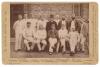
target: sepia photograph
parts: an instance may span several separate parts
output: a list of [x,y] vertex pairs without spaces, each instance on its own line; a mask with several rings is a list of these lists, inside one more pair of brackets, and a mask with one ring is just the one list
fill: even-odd
[[[3,13],[8,15],[3,20],[7,22],[4,22],[5,27],[4,28],[4,32],[3,32],[5,37],[3,41],[6,47],[2,47],[5,49],[2,51],[8,51],[3,54],[6,55],[6,53],[8,58],[10,58],[5,62],[9,64],[11,61],[11,64],[16,63],[23,63],[23,64],[28,62],[31,63],[32,59],[42,64],[42,59],[49,59],[45,62],[50,63],[56,63],[57,59],[58,58],[59,63],[63,61],[64,59],[64,63],[68,64],[70,64],[72,60],[72,65],[75,61],[76,64],[77,62],[81,63],[81,58],[84,65],[86,63],[88,64],[89,62],[92,63],[92,61],[95,63],[94,61],[97,61],[97,54],[94,55],[94,53],[97,53],[96,48],[97,50],[97,41],[94,41],[95,40],[97,39],[95,35],[97,29],[96,26],[97,22],[96,18],[93,17],[95,13],[95,9],[93,7],[97,7],[98,6],[94,3],[90,6],[91,3],[5,3],[5,8],[8,8],[8,12],[5,12]],[[93,58],[96,56],[95,60],[89,59],[89,60],[86,58]],[[41,60],[39,61],[37,61],[37,59],[39,60],[39,57]],[[67,59],[70,60],[69,63],[68,63]],[[94,12],[90,12],[92,9],[92,11],[94,10]],[[55,59],[56,59],[56,61],[51,61]],[[96,31],[94,34],[92,33],[95,31]],[[6,11],[7,11],[7,9],[3,10]],[[28,59],[29,60],[24,60],[24,59]],[[91,37],[94,36],[94,38]],[[5,58],[4,58],[5,60],[7,59]],[[91,23],[96,23],[94,24]]]
[[69,57],[88,57],[89,53],[88,48],[89,42],[88,38],[89,40],[89,5],[88,3],[80,4],[82,3],[68,4],[57,4],[53,3],[51,4],[11,4],[10,7],[10,34],[11,32],[10,37],[11,35],[10,40],[11,38],[10,43],[11,43],[10,46],[11,57],[15,57],[22,58],[20,57],[33,58],[47,58],[51,57],[52,58],[63,57],[61,58],[66,57],[66,58]]

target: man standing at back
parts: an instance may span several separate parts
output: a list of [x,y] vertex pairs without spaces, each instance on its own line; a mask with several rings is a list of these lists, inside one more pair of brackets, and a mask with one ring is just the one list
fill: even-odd
[[55,21],[54,20],[54,15],[50,15],[49,20],[47,23],[46,28],[47,34],[50,29],[51,31],[51,27],[53,23],[54,24],[56,29],[57,29],[57,25]]
[[24,17],[22,21],[23,23],[22,22],[23,31],[26,27],[27,22],[31,22],[30,21],[28,18],[28,14],[26,13],[25,12]]
[[19,14],[18,16],[18,20],[14,23],[13,28],[15,31],[15,51],[17,51],[21,49],[21,45],[22,35],[22,15]]

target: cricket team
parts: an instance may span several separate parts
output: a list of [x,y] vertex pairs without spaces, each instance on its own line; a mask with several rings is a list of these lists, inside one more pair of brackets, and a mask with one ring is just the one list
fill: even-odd
[[89,23],[87,18],[76,18],[74,14],[70,19],[71,20],[67,20],[66,17],[60,17],[60,15],[56,15],[55,17],[52,13],[48,18],[49,18],[48,20],[40,16],[38,17],[40,18],[28,18],[28,14],[26,13],[22,16],[20,13],[18,16],[18,20],[14,23],[13,28],[15,32],[15,51],[18,51],[22,49],[21,47],[22,43],[22,39],[26,48],[26,51],[34,51],[34,47],[36,46],[38,47],[38,51],[41,52],[41,51],[45,51],[48,45],[48,50],[46,50],[50,53],[48,54],[51,55],[54,53],[55,50],[58,54],[60,47],[61,49],[62,54],[65,54],[67,50],[66,45],[66,41],[69,46],[70,50],[70,56],[74,56],[77,51],[85,52],[86,48],[85,50],[85,45],[88,45],[88,38],[89,30],[88,32],[89,25],[88,25]]

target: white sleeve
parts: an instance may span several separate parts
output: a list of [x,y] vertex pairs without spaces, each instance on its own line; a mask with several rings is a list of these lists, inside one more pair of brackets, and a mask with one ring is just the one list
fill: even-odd
[[68,36],[69,40],[70,38],[71,33],[69,32],[67,36]]
[[37,38],[38,38],[38,31],[35,31],[34,33],[34,37]]
[[24,26],[23,19],[21,22],[22,30],[24,30]]
[[60,33],[60,29],[58,32],[58,37],[61,38]]
[[68,31],[66,29],[66,38],[68,35]]
[[37,38],[36,37],[36,31],[33,30],[33,37]]
[[78,41],[79,43],[81,39],[81,34],[77,33]]
[[27,38],[25,32],[25,28],[22,33],[23,37],[26,39]]
[[16,21],[13,26],[14,31],[17,25],[17,21]]
[[47,35],[46,30],[44,33],[45,33],[44,36],[46,39]]

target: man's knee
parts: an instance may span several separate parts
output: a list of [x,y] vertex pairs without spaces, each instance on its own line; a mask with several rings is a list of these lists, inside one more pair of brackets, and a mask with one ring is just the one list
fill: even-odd
[[39,39],[32,41],[36,44],[39,44],[40,42],[40,40]]
[[48,41],[51,42],[52,40],[52,38],[48,38]]
[[47,45],[47,44],[46,40],[42,40],[41,42],[45,45]]

